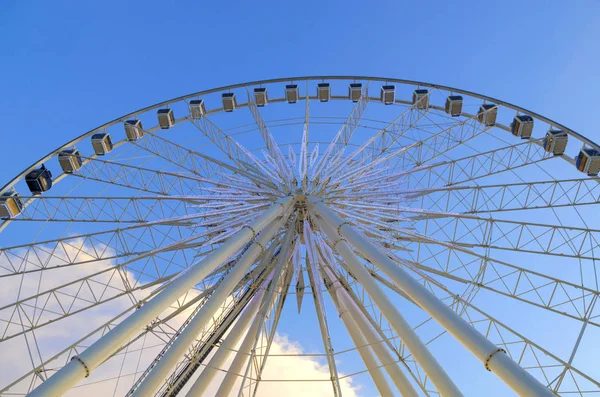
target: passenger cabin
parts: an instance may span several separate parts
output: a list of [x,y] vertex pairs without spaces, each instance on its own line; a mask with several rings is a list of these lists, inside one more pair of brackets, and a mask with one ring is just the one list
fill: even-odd
[[26,183],[32,194],[38,195],[49,190],[52,186],[52,175],[50,171],[43,164],[41,167],[28,173],[25,177]]
[[528,115],[516,115],[511,125],[511,131],[514,136],[518,136],[522,139],[529,139],[532,134],[534,123],[534,118]]
[[394,103],[395,101],[395,86],[393,85],[383,85],[381,88],[381,93],[380,98],[381,102],[385,104],[386,105],[390,105]]
[[125,121],[125,130],[126,136],[129,141],[135,141],[143,137],[144,133],[143,127],[141,121],[137,119],[134,119]]
[[205,115],[206,111],[204,101],[203,99],[196,99],[194,100],[190,100],[188,105],[190,113],[190,117],[195,120],[199,119]]
[[582,172],[590,176],[597,176],[600,171],[600,151],[593,148],[583,148],[575,159],[577,169]]
[[445,112],[453,117],[459,116],[462,114],[463,100],[462,96],[455,95],[451,95],[447,97],[445,104]]
[[319,83],[317,86],[317,96],[320,102],[325,102],[329,101],[331,96],[331,92],[330,83]]
[[0,196],[0,218],[13,218],[20,214],[23,208],[23,204],[21,199],[16,191],[12,190],[5,193]]
[[113,147],[112,141],[108,133],[99,133],[92,135],[91,140],[94,151],[96,155],[104,155],[112,151]]
[[285,86],[285,95],[286,101],[290,104],[294,104],[298,101],[299,97],[299,92],[298,85],[296,84],[290,84]]
[[58,156],[58,160],[63,172],[68,173],[72,173],[78,170],[82,167],[82,161],[81,156],[79,151],[75,149],[62,150],[64,151],[59,152]]
[[416,89],[418,90],[414,90],[413,95],[412,101],[413,105],[416,105],[416,108],[420,109],[424,109],[428,108],[429,104],[428,99],[429,101],[429,93],[427,89]]
[[255,102],[258,107],[264,107],[268,102],[268,98],[267,89],[263,87],[258,87],[260,88],[255,88],[254,91]]
[[222,95],[222,99],[223,107],[225,112],[232,112],[236,109],[237,105],[235,94],[236,93],[230,92],[228,93],[223,93]]
[[483,124],[487,126],[494,126],[496,122],[498,107],[494,104],[482,104],[479,109],[477,116],[478,121]]
[[174,114],[172,109],[159,109],[157,112],[158,121],[161,128],[162,129],[168,129],[174,126],[175,125],[175,121]]
[[549,130],[546,134],[543,143],[545,151],[551,153],[555,155],[561,155],[565,152],[568,139],[567,133],[561,130]]
[[351,83],[349,86],[349,99],[353,102],[358,102],[360,99],[362,95],[362,84],[360,83]]

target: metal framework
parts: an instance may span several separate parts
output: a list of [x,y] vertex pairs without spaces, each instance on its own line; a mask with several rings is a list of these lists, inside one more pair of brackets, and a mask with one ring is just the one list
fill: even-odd
[[[600,149],[593,141],[543,116],[499,100],[450,87],[405,80],[355,76],[316,76],[268,80],[222,87],[180,97],[128,114],[78,137],[38,160],[0,190],[0,318],[1,394],[41,396],[73,395],[248,396],[289,394],[356,395],[358,385],[382,396],[488,395],[491,388],[504,395],[511,389],[520,396],[600,395],[594,349],[600,321],[598,259],[600,232],[598,225],[599,179],[585,173],[577,156],[582,148]],[[55,174],[50,188],[30,192],[26,178],[43,164]],[[109,133],[114,143],[104,154],[92,149],[90,138]],[[522,136],[513,123],[525,113],[535,122],[530,135]],[[155,119],[159,108],[175,114],[168,124]],[[566,144],[564,150],[547,137],[559,129]],[[448,109],[448,101],[461,95],[460,115]],[[293,342],[296,338],[318,348],[312,353]],[[137,136],[123,134],[138,124]]]

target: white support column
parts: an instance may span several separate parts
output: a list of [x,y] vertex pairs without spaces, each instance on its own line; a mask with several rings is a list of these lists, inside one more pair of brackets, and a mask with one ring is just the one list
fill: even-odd
[[172,345],[134,392],[133,397],[143,397],[153,395],[170,373],[200,333],[204,329],[221,306],[234,289],[250,267],[264,251],[267,244],[273,237],[276,231],[282,227],[288,216],[283,216],[275,221],[259,234],[256,239],[248,248],[244,254],[234,266],[230,272],[220,284],[207,301],[177,338]]
[[269,282],[268,278],[256,293],[251,302],[237,321],[223,342],[218,348],[187,394],[186,397],[200,397],[205,391],[214,377],[227,359],[234,351],[240,339],[252,321],[256,316],[264,296],[264,290]]
[[[252,348],[254,343],[257,332],[263,321],[262,313],[267,314],[270,310],[272,302],[266,302],[262,303],[264,308],[268,308],[268,310],[264,310],[256,316],[235,356],[233,361],[228,370],[215,396],[229,396],[236,380],[241,378],[244,375],[240,373],[244,365],[248,360]],[[193,387],[185,397],[198,397],[202,394],[195,391],[196,385],[195,383]]]
[[[350,270],[376,304],[416,360],[432,381],[440,393],[445,397],[458,397],[463,395],[409,324],[371,276],[368,271],[356,257],[348,244],[338,233],[336,229],[342,222],[337,223],[322,215],[325,210],[315,204],[316,200],[311,198],[307,201],[309,210],[313,215],[312,219],[316,221],[317,225],[323,230],[336,249],[344,259]],[[326,207],[326,211],[331,211]]]
[[366,319],[354,301],[350,297],[337,278],[329,269],[325,269],[327,274],[333,282],[332,287],[335,291],[338,301],[343,304],[373,350],[386,371],[400,392],[403,397],[418,397],[418,394],[406,376],[401,370],[387,347],[383,345],[383,341],[381,341],[376,332]]
[[338,301],[338,308],[339,314],[365,365],[381,396],[393,396],[394,394],[380,366],[367,342],[364,338],[345,306],[341,301]]
[[343,241],[337,246],[347,246],[345,239],[349,242],[371,262],[377,266],[412,299],[424,310],[478,358],[488,370],[493,372],[517,393],[522,396],[554,396],[556,395],[515,362],[501,349],[491,342],[435,296],[366,238],[348,223],[343,221],[337,214],[322,203],[311,197],[308,201],[310,209],[321,217],[321,224],[329,225],[329,230],[334,232],[331,237],[335,241]]
[[254,348],[262,327],[267,316],[275,303],[275,291],[284,268],[288,263],[294,248],[293,240],[294,236],[295,219],[293,224],[290,226],[282,243],[280,252],[277,259],[277,264],[272,276],[269,286],[260,309],[245,337],[225,377],[222,381],[216,396],[229,396],[236,380],[241,377],[243,383],[247,376],[248,366],[246,368],[246,373],[242,375],[241,371],[244,365],[252,356]]
[[132,336],[155,318],[170,305],[250,240],[267,225],[286,212],[295,201],[294,197],[286,197],[275,202],[273,206],[264,212],[251,223],[245,226],[217,249],[210,254],[203,260],[195,264],[173,281],[161,292],[80,354],[76,356],[66,365],[30,393],[30,397],[55,397],[63,394],[82,379],[88,376],[98,366],[107,359]]

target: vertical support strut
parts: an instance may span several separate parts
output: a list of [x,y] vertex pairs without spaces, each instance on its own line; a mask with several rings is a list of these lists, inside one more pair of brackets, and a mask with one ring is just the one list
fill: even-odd
[[153,369],[134,392],[133,397],[141,397],[152,395],[161,384],[202,330],[214,315],[224,301],[228,297],[249,268],[264,251],[264,248],[273,237],[275,233],[284,223],[286,219],[287,211],[280,219],[275,221],[259,234],[230,272],[213,293],[209,299],[158,362]]
[[[340,253],[348,260],[342,251],[355,258],[346,241],[350,242],[358,251],[379,268],[413,300],[462,344],[484,363],[486,369],[494,373],[516,392],[522,396],[554,396],[556,395],[510,358],[503,350],[499,348],[465,321],[412,277],[364,236],[339,217],[336,213],[319,201],[313,198],[309,198],[308,203],[309,209],[320,217],[319,223],[324,226],[329,238],[340,247]],[[423,367],[442,394],[446,395],[427,370]],[[405,340],[406,345],[418,361],[417,357]],[[368,273],[364,267],[360,267],[363,271]]]
[[318,216],[312,217],[334,245],[334,247],[344,259],[348,267],[370,296],[420,365],[432,381],[440,393],[445,397],[458,397],[462,394],[419,337],[378,285],[372,278],[368,271],[356,257],[347,242],[341,236],[338,231],[343,222],[332,217],[328,212],[333,212],[313,198],[309,198],[307,202],[309,211]]
[[[341,391],[335,358],[333,354],[334,350],[331,341],[328,324],[324,315],[324,310],[325,310],[317,292],[318,291],[311,291],[313,296],[323,343],[325,349],[333,388],[334,396],[337,397],[341,396]],[[317,280],[314,279],[320,276],[313,273],[311,266],[307,264],[307,271],[312,289],[318,288]]]
[[399,390],[403,397],[418,397],[417,393],[408,379],[400,369],[389,350],[383,345],[383,341],[379,339],[372,325],[368,323],[365,317],[356,304],[349,296],[347,291],[342,286],[337,276],[329,268],[324,268],[327,275],[332,281],[331,290],[335,295],[339,303],[344,306],[371,347],[391,379]]
[[182,295],[190,289],[234,253],[253,238],[267,225],[287,211],[296,199],[290,197],[286,197],[279,200],[250,224],[244,227],[236,233],[226,242],[201,261],[195,264],[173,281],[160,293],[90,346],[78,356],[74,357],[71,361],[30,393],[30,397],[53,397],[64,394],[67,390],[89,374],[123,345],[127,340],[151,321]]
[[369,373],[379,392],[383,396],[393,396],[394,394],[383,372],[370,347],[343,303],[339,300],[337,306],[340,318],[341,318]]
[[[250,354],[257,332],[260,328],[264,320],[264,316],[268,313],[274,300],[268,296],[264,296],[262,306],[263,309],[259,311],[247,332],[245,337],[228,370],[216,394],[218,396],[229,396],[230,392],[234,385],[236,379],[241,376],[240,372],[244,364],[247,360]],[[201,393],[196,392],[196,383],[194,385],[186,397],[197,397],[201,395]]]
[[247,307],[221,345],[217,350],[186,395],[188,397],[199,397],[203,394],[218,371],[229,356],[234,350],[238,342],[256,315],[259,309],[264,296],[264,290],[270,282],[268,278],[262,285],[253,298],[251,304]]
[[[246,369],[242,379],[242,384],[238,393],[238,397],[245,395],[241,392],[248,377],[253,360],[256,356],[256,350],[262,327],[271,309],[271,305],[274,304],[275,294],[279,281],[284,270],[289,263],[294,247],[295,227],[296,217],[290,223],[281,246],[281,249],[269,288],[267,294],[266,301],[257,317],[259,321],[258,325],[253,334],[248,334],[245,338],[251,338],[252,343],[249,352]],[[262,371],[264,369],[274,335],[284,303],[291,278],[292,272],[288,271],[280,293],[280,298],[277,305],[273,319],[272,333],[268,337],[267,344],[257,376],[254,393],[255,396]],[[227,375],[232,377],[224,380],[222,387],[223,389],[227,380],[230,384],[226,387],[232,388],[235,380],[230,370]],[[228,393],[222,393],[221,388],[217,395],[228,395]]]

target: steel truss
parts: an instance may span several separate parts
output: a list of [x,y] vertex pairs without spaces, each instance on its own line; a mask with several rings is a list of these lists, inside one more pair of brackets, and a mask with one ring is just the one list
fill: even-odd
[[[370,389],[386,396],[459,396],[476,393],[455,376],[461,369],[450,365],[443,342],[454,338],[477,363],[485,380],[523,396],[600,394],[600,382],[591,374],[589,340],[599,325],[597,250],[600,234],[594,210],[600,200],[597,177],[577,173],[575,157],[581,147],[600,148],[585,137],[549,119],[495,99],[442,86],[400,80],[363,77],[320,76],[255,82],[195,93],[134,112],[82,135],[41,159],[0,189],[1,194],[20,192],[21,207],[0,223],[0,352],[20,348],[19,373],[3,385],[0,393],[8,395],[52,396],[89,390],[130,396],[221,395],[253,396],[291,392],[277,387],[309,382],[323,385],[332,396],[348,395],[354,379],[363,373]],[[279,353],[282,332],[291,332],[286,303],[293,294],[300,317],[311,311],[316,317],[314,337],[320,353]],[[80,165],[55,176],[52,191],[25,195],[25,174],[75,145],[81,150]],[[144,121],[138,137],[114,141],[113,151],[100,156],[83,149],[84,141],[100,131],[116,136],[130,118]],[[322,378],[272,377],[278,360],[309,360]],[[448,95],[462,95],[467,110],[487,103],[496,120],[489,124],[483,110],[448,115],[444,103]],[[510,123],[514,116],[526,113],[536,122],[531,136],[520,141]],[[555,321],[566,335],[538,335],[526,325],[530,321]],[[564,130],[569,141],[564,152],[554,150],[545,139],[546,130]],[[148,114],[168,107],[176,113],[172,127],[162,129]],[[377,94],[382,83],[395,84],[395,99],[383,111]],[[221,93],[238,94],[233,113],[246,121],[232,126]],[[329,101],[349,102],[343,117],[321,116]],[[302,110],[274,117],[266,107]],[[349,334],[350,347],[339,343],[340,332]],[[407,87],[415,97],[405,97]]]

